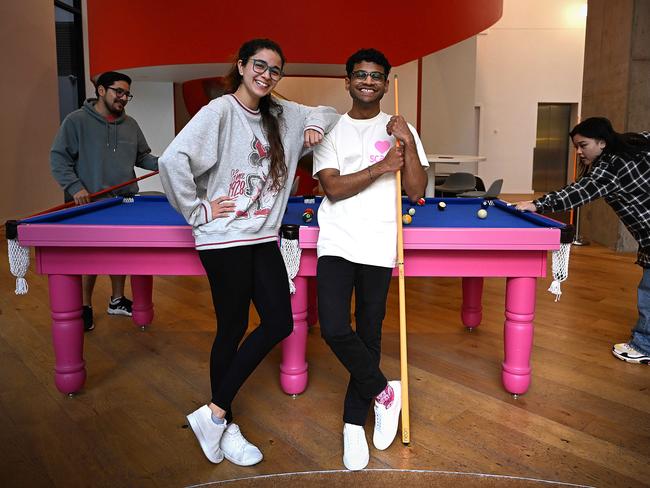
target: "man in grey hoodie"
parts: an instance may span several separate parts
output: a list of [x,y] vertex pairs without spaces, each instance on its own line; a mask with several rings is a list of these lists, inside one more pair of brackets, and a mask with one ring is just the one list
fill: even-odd
[[[96,80],[96,99],[88,99],[81,108],[71,113],[64,119],[51,148],[50,159],[52,174],[64,191],[65,201],[74,201],[77,205],[89,203],[91,194],[135,178],[134,166],[152,170],[158,170],[158,158],[153,155],[137,122],[125,113],[125,105],[134,97],[130,92],[131,79],[126,74],[115,72],[105,72]],[[112,294],[108,307],[108,314],[131,316],[132,302],[124,296],[125,276],[111,276]],[[92,330],[94,326],[91,298],[97,276],[83,276],[83,317],[85,330]],[[134,183],[116,190],[106,197],[132,195],[138,192],[138,185]]]

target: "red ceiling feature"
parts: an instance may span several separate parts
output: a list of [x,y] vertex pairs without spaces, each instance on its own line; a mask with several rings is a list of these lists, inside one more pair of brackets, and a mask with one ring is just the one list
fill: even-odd
[[467,39],[494,24],[502,15],[502,0],[428,0],[393,2],[352,2],[348,0],[311,1],[231,2],[212,0],[192,0],[181,2],[169,0],[142,0],[121,3],[114,0],[87,0],[90,66],[92,76],[106,70],[168,65],[230,62],[243,41],[256,37],[268,37],[280,43],[289,63],[343,64],[351,53],[360,47],[374,47],[384,52],[395,67]]

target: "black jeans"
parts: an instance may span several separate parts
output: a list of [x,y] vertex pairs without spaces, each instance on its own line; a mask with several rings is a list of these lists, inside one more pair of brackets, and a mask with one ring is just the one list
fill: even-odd
[[[212,402],[227,412],[226,419],[230,422],[232,418],[231,404],[240,387],[274,346],[288,336],[293,331],[293,323],[287,274],[285,265],[276,242],[222,249],[199,251],[200,258],[209,279],[217,322],[217,331],[211,351],[210,371]],[[260,317],[260,324],[240,343],[248,327],[250,302],[252,301]]]
[[[345,397],[343,422],[364,426],[366,421],[369,409],[375,396],[379,394],[387,385],[387,381],[379,367],[381,352],[381,335],[382,323],[385,316],[386,301],[392,272],[391,268],[352,263],[340,257],[323,256],[318,259],[317,272],[318,302],[319,321],[323,338],[351,375]],[[356,332],[352,329],[350,311],[353,290],[355,295],[355,312]]]

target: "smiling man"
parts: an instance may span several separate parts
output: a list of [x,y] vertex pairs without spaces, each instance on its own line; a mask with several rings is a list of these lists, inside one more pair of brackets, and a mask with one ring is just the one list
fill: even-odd
[[[322,336],[349,373],[350,377],[344,404],[344,465],[351,470],[363,469],[369,463],[369,453],[364,427],[370,406],[374,403],[375,423],[373,442],[376,448],[382,450],[390,445],[396,435],[401,405],[401,387],[399,381],[388,381],[379,367],[381,351],[381,330],[392,271],[395,265],[397,244],[396,171],[402,171],[403,188],[411,200],[415,201],[423,195],[427,179],[424,168],[428,166],[426,154],[414,129],[400,116],[391,116],[381,111],[380,102],[389,87],[388,75],[391,67],[384,55],[375,49],[363,49],[352,55],[346,63],[345,87],[352,99],[352,107],[314,150],[314,176],[319,179],[326,195],[319,209],[318,267],[317,272],[319,317]],[[352,329],[350,321],[351,298],[354,291],[356,330]]]
[[[83,107],[69,114],[64,120],[53,143],[50,156],[52,174],[63,190],[65,201],[73,201],[78,205],[89,203],[91,194],[135,178],[134,166],[154,170],[158,170],[158,158],[153,155],[137,122],[125,113],[125,106],[134,97],[130,92],[131,79],[127,75],[116,72],[105,72],[96,80],[96,99],[85,100]],[[112,294],[107,310],[109,314],[132,316],[132,303],[124,295],[125,276],[111,276]],[[83,314],[84,328],[87,332],[95,327],[91,302],[96,276],[83,276]],[[104,196],[132,195],[138,192],[138,185],[134,183]]]

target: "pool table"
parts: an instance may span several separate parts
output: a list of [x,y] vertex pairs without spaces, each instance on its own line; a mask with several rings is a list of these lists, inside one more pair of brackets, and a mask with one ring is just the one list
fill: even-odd
[[[85,274],[122,274],[130,276],[133,295],[133,322],[141,327],[151,324],[154,314],[152,291],[154,275],[203,275],[204,271],[195,248],[191,230],[181,215],[171,207],[164,196],[136,196],[132,202],[112,198],[23,220],[17,225],[18,240],[22,246],[35,248],[36,272],[48,275],[55,365],[55,384],[62,393],[74,393],[83,387],[86,375],[83,347],[81,276]],[[498,200],[488,210],[488,218],[482,221],[474,216],[482,200],[466,199],[446,199],[447,209],[443,212],[437,210],[438,199],[427,199],[425,206],[416,206],[412,224],[404,227],[405,259],[405,276],[463,276],[463,304],[461,316],[465,326],[474,327],[480,324],[482,281],[484,276],[502,276],[507,278],[506,295],[505,354],[503,377],[505,388],[512,393],[525,393],[530,381],[529,361],[532,344],[532,323],[535,301],[535,277],[545,276],[547,251],[559,248],[561,234],[567,234],[563,224],[534,214],[520,214]],[[312,208],[316,215],[320,198],[291,197],[284,219],[286,233],[298,237],[302,254],[298,273],[294,280],[297,292],[292,296],[294,333],[284,341],[280,375],[283,391],[292,394],[302,393],[307,386],[306,338],[308,325],[315,322],[315,299],[316,244],[318,235],[317,214],[310,223],[303,222],[302,215],[306,208]]]
[[[505,389],[512,394],[523,394],[528,390],[531,378],[530,358],[533,340],[533,323],[536,295],[535,290],[536,278],[546,276],[547,251],[560,249],[560,243],[570,243],[573,239],[573,227],[534,213],[520,212],[502,201],[465,198],[427,198],[423,205],[411,204],[404,199],[402,213],[406,215],[411,207],[415,210],[411,223],[403,226],[405,276],[430,277],[462,277],[463,300],[460,313],[463,324],[471,330],[479,325],[482,318],[481,300],[484,277],[506,277],[504,340],[505,357],[502,365],[502,378]],[[301,250],[300,265],[294,280],[296,291],[292,298],[294,333],[283,342],[284,360],[281,366],[281,380],[284,391],[293,394],[301,393],[307,386],[307,363],[305,359],[305,348],[308,325],[314,322],[315,282],[317,255],[318,226],[317,213],[320,197],[310,198],[292,197],[289,202],[281,232],[285,238],[297,238]],[[303,222],[303,214],[307,208],[313,208],[315,217],[310,223]],[[480,209],[485,209],[488,215],[483,220],[476,215]],[[438,205],[443,200],[446,205],[442,211]]]

